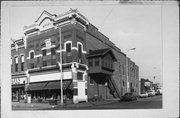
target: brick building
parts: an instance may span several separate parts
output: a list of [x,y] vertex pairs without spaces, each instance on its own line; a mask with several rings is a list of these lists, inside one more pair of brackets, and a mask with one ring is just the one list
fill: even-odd
[[[60,80],[60,68],[59,64],[62,60],[63,82],[63,93],[67,99],[71,100],[75,103],[82,101],[88,101],[88,99],[96,97],[100,97],[104,99],[119,99],[123,94],[127,92],[127,73],[126,60],[128,60],[128,73],[130,86],[129,90],[138,94],[139,83],[139,68],[133,61],[126,57],[126,55],[117,47],[104,35],[81,14],[76,11],[71,9],[71,10],[62,15],[57,15],[44,11],[36,21],[32,25],[24,27],[25,38],[15,41],[12,45],[12,58],[13,62],[12,67],[12,81],[15,77],[19,77],[23,76],[27,80],[24,80],[22,84],[18,84],[15,86],[12,82],[12,90],[15,95],[22,95],[26,92],[31,95],[31,98],[34,99],[39,97],[43,99],[55,98],[57,99],[60,94],[61,83]],[[22,47],[20,42],[24,42]],[[60,58],[60,54],[62,54],[62,58]],[[23,69],[21,69],[23,61]],[[18,64],[18,71],[16,69]]]
[[148,90],[152,90],[153,88],[153,82],[147,79],[141,78],[140,83],[141,84],[140,89],[141,93],[147,92]]

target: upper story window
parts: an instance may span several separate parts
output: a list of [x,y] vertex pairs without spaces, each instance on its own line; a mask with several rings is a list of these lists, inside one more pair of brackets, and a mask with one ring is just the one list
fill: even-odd
[[21,71],[24,71],[24,55],[21,55]]
[[81,58],[82,56],[82,44],[78,43],[78,57]]
[[95,66],[99,66],[99,58],[95,58]]
[[71,43],[67,43],[66,46],[66,52],[71,52]]
[[123,79],[123,86],[125,86],[125,83]]
[[15,72],[19,71],[18,70],[18,56],[16,56],[15,59]]
[[93,59],[91,58],[92,59],[88,59],[88,66],[91,67],[93,66]]
[[119,72],[121,75],[121,63],[119,61]]
[[42,52],[42,56],[46,56],[46,49],[43,49]]
[[51,55],[55,55],[56,53],[56,52],[55,48],[51,48]]
[[34,57],[34,52],[30,52],[30,59],[33,59]]
[[122,68],[123,68],[122,71],[123,75],[125,75],[125,65],[123,63]]

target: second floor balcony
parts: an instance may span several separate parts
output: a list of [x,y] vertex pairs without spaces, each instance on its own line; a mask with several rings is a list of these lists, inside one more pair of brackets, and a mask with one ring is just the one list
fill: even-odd
[[88,73],[91,74],[106,74],[110,75],[113,74],[114,70],[114,63],[116,60],[116,59],[111,49],[107,48],[105,49],[101,49],[92,51],[87,55],[88,63],[89,70]]

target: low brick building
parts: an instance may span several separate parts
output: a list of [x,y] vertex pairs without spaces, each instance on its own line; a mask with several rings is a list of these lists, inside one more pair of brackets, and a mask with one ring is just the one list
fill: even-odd
[[[32,99],[40,98],[45,99],[55,98],[55,99],[59,98],[60,94],[61,85],[60,78],[61,74],[60,73],[61,69],[60,62],[62,62],[63,82],[63,93],[66,97],[66,99],[71,100],[75,103],[82,101],[87,101],[92,98],[97,97],[104,99],[118,99],[127,92],[127,75],[129,76],[129,88],[130,92],[135,92],[137,95],[139,92],[139,69],[137,65],[131,60],[117,47],[104,35],[81,14],[75,10],[71,10],[62,15],[58,15],[52,14],[46,11],[43,11],[39,18],[32,25],[24,27],[24,32],[25,36],[24,39],[20,39],[24,45],[22,49],[17,39],[12,46],[12,58],[13,62],[12,67],[12,81],[19,73],[15,72],[18,63],[19,68],[23,61],[23,70],[19,70],[18,72],[23,73],[26,79],[22,85],[24,91],[22,95],[26,92],[26,93],[30,94]],[[13,84],[12,87],[13,91],[17,90],[16,95],[20,95],[21,90]],[[23,57],[19,52],[23,51]],[[14,45],[18,45],[16,49]],[[127,67],[129,74],[127,74]]]
[[140,82],[141,86],[140,89],[142,94],[143,93],[149,91],[147,90],[152,90],[153,88],[153,82],[147,79],[141,78]]

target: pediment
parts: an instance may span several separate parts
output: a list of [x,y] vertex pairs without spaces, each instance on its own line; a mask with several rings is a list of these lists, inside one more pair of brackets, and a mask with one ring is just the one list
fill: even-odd
[[40,31],[48,29],[52,27],[53,27],[53,21],[50,19],[46,17],[47,18],[45,18],[41,21],[39,25],[39,29]]
[[52,27],[53,27],[54,19],[53,21],[53,17],[56,15],[53,15],[48,12],[44,10],[40,16],[37,20],[36,23],[39,27],[38,29],[41,31],[44,30],[48,29]]
[[46,18],[52,19],[53,15],[45,10],[44,10],[39,17],[35,22],[36,24],[40,25],[42,21]]

